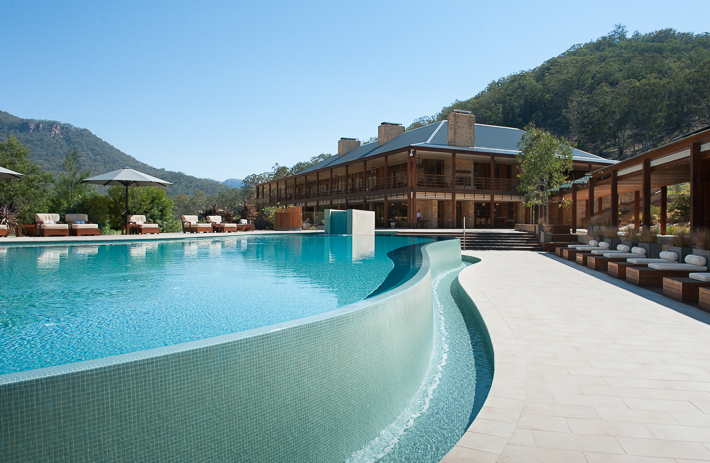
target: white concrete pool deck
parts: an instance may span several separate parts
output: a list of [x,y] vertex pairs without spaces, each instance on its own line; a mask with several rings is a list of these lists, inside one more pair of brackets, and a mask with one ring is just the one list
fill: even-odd
[[459,278],[479,309],[489,330],[495,353],[495,371],[492,389],[480,413],[464,436],[442,462],[621,462],[685,462],[710,461],[710,314],[646,290],[544,253],[505,251],[465,251],[482,261],[463,270]]

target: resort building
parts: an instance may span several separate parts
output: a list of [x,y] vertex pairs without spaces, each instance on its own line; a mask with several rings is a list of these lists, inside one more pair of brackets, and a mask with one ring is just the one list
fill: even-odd
[[[464,224],[468,228],[513,228],[516,223],[532,223],[531,211],[522,205],[525,196],[517,189],[519,143],[524,131],[514,128],[476,124],[474,115],[467,111],[454,110],[447,120],[408,131],[400,124],[384,122],[379,126],[377,141],[363,145],[356,139],[340,138],[337,154],[295,175],[257,186],[257,209],[272,206],[302,206],[303,210],[312,212],[324,209],[361,209],[375,211],[377,227],[417,227],[417,213],[421,215],[418,225],[425,228],[461,228]],[[570,180],[582,178],[588,173],[616,163],[575,148],[573,153],[574,169],[570,174]]]

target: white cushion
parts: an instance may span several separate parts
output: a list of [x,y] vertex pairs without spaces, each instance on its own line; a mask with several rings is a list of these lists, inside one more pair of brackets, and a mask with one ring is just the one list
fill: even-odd
[[653,269],[660,270],[678,270],[694,272],[703,272],[707,270],[707,267],[673,262],[674,263],[650,263],[648,266]]
[[604,252],[603,255],[604,257],[625,258],[632,258],[637,257],[637,255],[632,253],[624,253],[617,251],[615,252]]
[[631,247],[627,245],[621,244],[620,243],[617,247],[617,250],[621,252],[627,253],[630,251]]
[[96,224],[72,224],[71,228],[74,229],[98,229],[98,225]]
[[631,249],[631,253],[641,256],[645,256],[647,251],[645,248],[641,247],[634,247]]
[[674,252],[667,251],[664,251],[660,252],[659,257],[665,260],[673,262],[677,262],[679,259],[678,253]]
[[646,265],[652,263],[668,263],[669,261],[665,259],[655,258],[629,258],[626,262],[633,264],[642,264]]
[[7,230],[7,225],[3,224],[0,224],[0,230]]
[[594,246],[594,247],[598,246],[599,242],[598,240],[590,240],[588,244],[590,246]]
[[703,256],[695,255],[691,254],[686,256],[685,261],[688,264],[700,266],[702,266],[706,265],[707,261],[705,257]]
[[697,280],[703,282],[710,282],[710,273],[689,273],[689,278]]
[[610,243],[606,242],[599,242],[598,245],[600,248],[605,249],[610,249],[611,245]]

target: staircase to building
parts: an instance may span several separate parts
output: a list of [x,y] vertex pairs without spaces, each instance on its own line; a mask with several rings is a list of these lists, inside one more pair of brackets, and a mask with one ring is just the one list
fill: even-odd
[[526,232],[516,231],[474,231],[467,230],[464,237],[463,231],[436,230],[404,230],[397,233],[398,236],[423,236],[459,238],[461,242],[461,246],[462,250],[506,250],[529,251],[542,251],[542,248],[535,234]]

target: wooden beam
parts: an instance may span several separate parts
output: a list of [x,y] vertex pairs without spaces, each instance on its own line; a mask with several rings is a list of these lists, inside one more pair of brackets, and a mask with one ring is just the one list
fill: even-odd
[[640,226],[640,221],[639,217],[640,213],[640,191],[636,190],[635,192],[634,190],[634,226],[637,230]]
[[665,235],[667,231],[667,187],[663,186],[661,189],[660,215],[660,234]]
[[494,212],[495,206],[494,199],[494,195],[495,194],[491,193],[490,198],[490,214],[489,212],[490,220],[490,228],[494,228]]
[[[594,208],[594,202],[595,198],[594,193],[595,179],[592,177],[590,177],[588,183],[588,201],[589,211],[587,215],[591,218],[595,213]],[[589,226],[589,222],[587,222],[587,226]]]
[[644,159],[642,166],[642,178],[643,176],[642,184],[643,206],[642,214],[643,222],[643,227],[651,228],[651,172],[650,159]]
[[694,143],[691,145],[690,166],[691,173],[690,188],[690,224],[692,229],[696,230],[704,226],[703,221],[703,211],[701,181],[701,166],[700,143]]
[[577,209],[578,205],[577,198],[577,184],[573,183],[572,186],[572,222],[571,226],[572,230],[572,233],[576,233],[577,227]]
[[619,223],[618,216],[619,209],[618,186],[618,176],[617,171],[613,170],[611,172],[611,227],[618,227]]
[[387,228],[389,224],[388,223],[388,199],[387,195],[384,195],[383,221],[383,227]]

